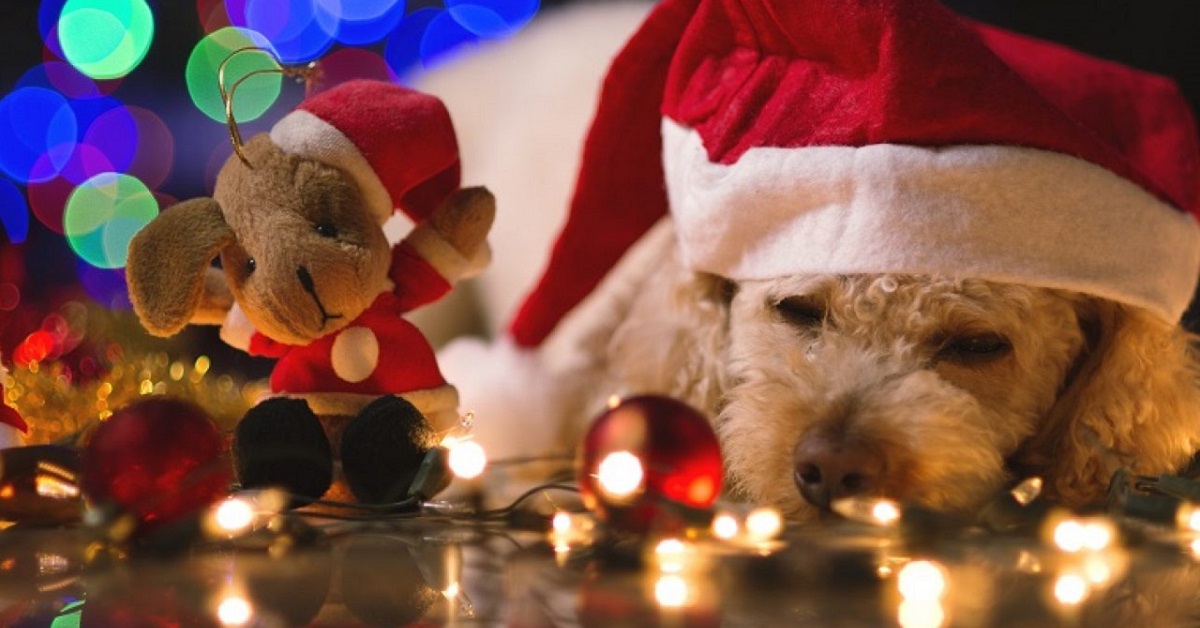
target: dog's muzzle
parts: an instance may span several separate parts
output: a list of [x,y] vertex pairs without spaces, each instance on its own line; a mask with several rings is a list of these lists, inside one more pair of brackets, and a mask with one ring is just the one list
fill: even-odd
[[832,501],[840,498],[877,492],[881,484],[886,465],[883,455],[860,443],[847,442],[837,437],[818,432],[806,435],[797,444],[794,454],[795,465],[794,478],[799,492],[807,502],[824,510],[829,510]]

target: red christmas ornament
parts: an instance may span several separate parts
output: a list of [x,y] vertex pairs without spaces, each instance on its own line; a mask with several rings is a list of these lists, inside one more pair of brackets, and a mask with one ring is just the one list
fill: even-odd
[[723,471],[718,441],[707,418],[689,405],[668,397],[647,395],[625,399],[598,417],[589,429],[579,451],[579,482],[585,506],[612,526],[634,532],[675,529],[706,516],[720,493]]
[[118,411],[96,429],[83,451],[82,469],[84,494],[91,504],[110,502],[135,516],[139,522],[138,531],[145,532],[193,513],[227,495],[232,478],[232,469],[225,455],[225,440],[205,411],[193,403],[169,398],[151,398],[134,403]]

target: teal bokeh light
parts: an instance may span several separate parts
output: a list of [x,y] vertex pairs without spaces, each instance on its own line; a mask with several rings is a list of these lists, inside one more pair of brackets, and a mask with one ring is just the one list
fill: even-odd
[[128,245],[134,234],[152,220],[159,212],[157,200],[145,185],[135,177],[114,173],[103,173],[88,180],[73,191],[67,202],[63,217],[64,231],[70,245],[77,255],[90,264],[99,268],[122,268],[126,262]]
[[63,7],[57,23],[57,36],[66,60],[84,74],[95,79],[112,79],[125,76],[140,64],[148,52],[154,33],[154,17],[145,0],[68,0]]
[[[218,85],[219,68],[225,61],[225,85],[227,90],[232,88],[237,81],[253,72],[278,69],[278,65],[271,56],[275,54],[273,47],[261,34],[245,28],[225,27],[202,38],[193,49],[188,61],[185,72],[189,93],[195,106],[215,121],[226,123],[225,110]],[[276,73],[252,75],[237,87],[233,100],[233,115],[239,123],[256,119],[268,110],[280,95],[282,76]],[[264,48],[269,52],[247,51],[234,54],[238,50],[250,47]]]

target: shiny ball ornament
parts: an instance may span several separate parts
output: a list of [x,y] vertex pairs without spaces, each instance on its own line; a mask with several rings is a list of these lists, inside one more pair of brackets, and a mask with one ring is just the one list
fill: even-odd
[[614,528],[631,532],[669,531],[692,525],[707,525],[711,507],[720,494],[723,470],[718,442],[707,417],[687,404],[668,397],[647,395],[628,398],[613,405],[593,422],[580,447],[578,457],[579,484],[585,506]]
[[85,446],[82,457],[83,493],[88,502],[94,506],[109,505],[134,516],[138,533],[145,533],[193,514],[227,495],[232,478],[232,469],[226,454],[225,440],[208,414],[194,403],[171,398],[155,397],[136,402],[121,409],[99,425]]

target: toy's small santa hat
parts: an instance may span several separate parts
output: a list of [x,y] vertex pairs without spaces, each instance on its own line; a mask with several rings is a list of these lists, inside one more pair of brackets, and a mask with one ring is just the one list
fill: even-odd
[[398,208],[415,222],[426,218],[460,185],[460,162],[456,136],[448,111],[437,97],[385,82],[354,79],[308,98],[272,127],[269,137],[284,151],[315,160],[337,168],[348,174],[359,188],[369,209],[382,225]]
[[1200,267],[1200,232],[1192,215],[1200,208],[1200,151],[1189,107],[1171,81],[1048,43],[963,20],[933,0],[665,0],[613,62],[587,142],[569,217],[543,277],[509,328],[518,346],[535,346],[590,292],[627,249],[670,210],[684,261],[689,267],[737,280],[770,278],[797,273],[902,273],[962,276],[1072,290],[1142,307],[1168,321],[1178,320],[1190,300]]

